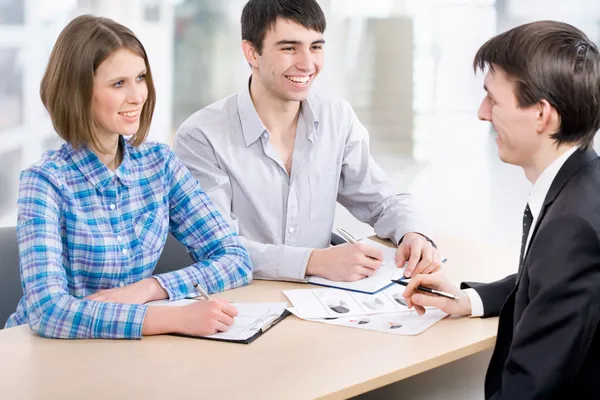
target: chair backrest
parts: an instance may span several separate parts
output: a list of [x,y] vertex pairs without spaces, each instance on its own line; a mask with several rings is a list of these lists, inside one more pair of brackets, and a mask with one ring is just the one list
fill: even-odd
[[16,227],[0,227],[0,329],[2,329],[7,319],[16,309],[18,303],[23,294],[20,278],[19,265],[19,254],[17,242]]
[[191,265],[193,261],[191,257],[188,253],[186,247],[182,244],[169,233],[165,246],[154,270],[154,274],[159,274],[183,268]]

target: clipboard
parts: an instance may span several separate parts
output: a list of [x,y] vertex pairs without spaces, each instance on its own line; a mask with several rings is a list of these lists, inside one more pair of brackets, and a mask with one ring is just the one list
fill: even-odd
[[246,339],[229,339],[215,338],[208,336],[194,336],[190,335],[174,334],[174,336],[188,337],[190,338],[207,340],[225,342],[235,343],[242,344],[250,344],[280,322],[290,315],[291,315],[291,311],[285,310],[280,316],[275,318],[270,322],[266,325],[259,329],[256,334]]
[[[277,302],[273,303],[233,303],[240,312],[227,332],[219,332],[215,334],[207,336],[199,336],[175,333],[170,335],[176,336],[217,341],[221,341],[245,344],[249,344],[290,315],[290,313],[287,309],[287,302]],[[152,306],[184,306],[196,301],[204,301],[196,298],[184,299],[171,302],[167,300],[155,301],[146,304]]]

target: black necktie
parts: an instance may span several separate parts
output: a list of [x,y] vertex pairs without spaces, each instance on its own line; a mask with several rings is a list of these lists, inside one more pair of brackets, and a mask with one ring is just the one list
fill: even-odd
[[533,221],[533,217],[530,209],[527,203],[523,216],[523,228],[521,248],[520,255],[519,264],[519,268],[521,270],[525,254],[525,248],[529,234],[530,229]]

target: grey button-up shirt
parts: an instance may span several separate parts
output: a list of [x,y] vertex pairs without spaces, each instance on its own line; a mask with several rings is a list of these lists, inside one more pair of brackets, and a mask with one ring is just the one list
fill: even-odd
[[174,145],[174,150],[224,215],[238,231],[242,243],[248,250],[254,265],[254,277],[261,279],[304,281],[307,263],[313,248],[326,248],[330,243],[336,200],[348,209],[356,218],[373,226],[377,235],[397,242],[408,232],[422,232],[414,215],[409,194],[399,192],[390,184],[386,175],[370,156],[367,131],[357,118],[350,104],[341,100],[323,100],[312,95],[302,103],[292,158],[291,177],[287,173],[276,150],[269,142],[269,134],[256,112],[248,89],[212,104],[189,117],[178,130]]

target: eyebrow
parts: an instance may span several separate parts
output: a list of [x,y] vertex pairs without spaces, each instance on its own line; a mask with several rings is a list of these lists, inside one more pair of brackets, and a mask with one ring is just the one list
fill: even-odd
[[[276,45],[299,45],[303,44],[303,42],[295,40],[281,40],[277,42]],[[324,44],[326,40],[322,39],[318,39],[320,40],[316,40],[311,43],[312,45],[317,44]]]
[[[128,78],[126,77],[115,77],[117,78],[108,79],[107,82],[118,82],[122,80],[126,80]],[[147,74],[147,69],[145,69],[136,75],[136,77],[140,75]]]

